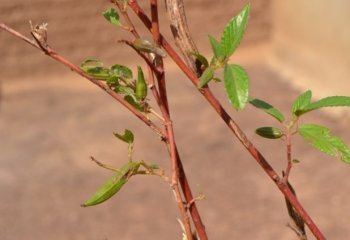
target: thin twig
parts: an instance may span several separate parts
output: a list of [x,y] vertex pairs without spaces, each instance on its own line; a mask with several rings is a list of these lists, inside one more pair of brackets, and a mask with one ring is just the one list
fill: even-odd
[[77,66],[70,62],[62,56],[55,51],[50,48],[50,51],[45,52],[38,44],[34,41],[29,39],[23,35],[13,29],[2,23],[0,23],[0,28],[6,31],[28,43],[32,46],[38,49],[43,51],[49,56],[69,68],[73,71],[85,78],[102,89],[111,96],[119,102],[137,117],[147,125],[159,135],[162,139],[166,139],[166,136],[161,129],[160,129],[149,119],[145,115],[141,113],[131,105],[123,99],[123,97],[115,92],[111,89],[103,82],[95,79],[87,74],[83,71]]
[[[281,178],[258,150],[249,140],[244,133],[229,115],[212,93],[208,87],[199,90],[201,93],[219,115],[229,128],[245,147],[256,161],[273,181],[290,202],[303,219],[316,238],[320,240],[325,240],[324,236],[317,226],[287,186],[281,179]],[[161,34],[161,42],[163,47],[167,53],[190,80],[197,88],[199,80],[192,70],[187,67],[187,66]],[[147,28],[151,31],[151,22],[147,16],[142,10],[136,2],[138,1],[130,0],[129,5]]]

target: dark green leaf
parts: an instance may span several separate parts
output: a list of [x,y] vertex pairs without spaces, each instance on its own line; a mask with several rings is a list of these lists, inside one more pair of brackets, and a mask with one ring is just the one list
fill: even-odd
[[250,4],[248,3],[239,14],[232,19],[231,20],[225,27],[224,31],[221,38],[221,54],[227,57],[231,56],[236,49],[239,45],[243,36],[248,21],[250,8]]
[[350,164],[350,150],[343,141],[343,140],[338,137],[329,135],[329,129],[325,127],[319,125],[311,124],[301,124],[298,129],[299,134],[309,143],[315,148],[331,156],[340,157],[342,161]]
[[281,129],[273,127],[261,127],[255,130],[256,134],[257,134],[262,137],[272,139],[277,139],[282,137],[283,135],[283,133]]
[[292,108],[292,113],[297,116],[298,116],[298,113],[304,109],[311,101],[312,94],[313,93],[309,90],[305,92],[297,97],[297,98],[294,102]]
[[331,96],[322,99],[313,103],[311,103],[304,107],[304,109],[300,110],[297,114],[297,116],[299,116],[307,112],[321,108],[326,107],[350,107],[350,97],[348,96]]
[[101,14],[107,19],[105,20],[107,20],[114,25],[119,26],[121,25],[119,19],[120,19],[119,15],[116,11],[115,9],[111,8],[108,9]]
[[122,77],[126,79],[130,79],[134,77],[133,76],[131,69],[130,69],[127,67],[122,65],[116,64],[111,67],[111,73],[116,76],[118,77]]
[[262,100],[254,98],[250,98],[252,99],[249,99],[249,103],[253,105],[255,107],[262,110],[272,116],[280,122],[283,122],[285,118],[284,117],[284,116],[279,110],[268,103]]
[[214,57],[217,59],[223,58],[222,55],[221,50],[221,46],[220,44],[213,36],[209,35],[209,40],[211,47],[213,51]]
[[249,81],[248,76],[246,72],[241,66],[232,64],[230,65],[226,64],[225,66],[224,73],[224,81],[225,89],[231,104],[236,110],[241,110],[245,107],[247,102],[248,102],[249,92]]
[[114,133],[115,137],[116,137],[121,140],[129,144],[132,144],[134,140],[134,136],[132,132],[130,130],[126,129],[123,135],[118,133]]
[[199,53],[193,52],[191,52],[190,55],[195,57],[197,61],[198,60],[204,68],[207,68],[209,65],[208,61],[204,56]]
[[204,71],[199,79],[200,81],[198,85],[198,88],[202,88],[203,87],[213,79],[214,75],[214,69],[211,67],[209,67],[204,70],[206,71]]
[[141,163],[139,162],[128,162],[128,163],[124,165],[108,180],[86,201],[80,206],[85,207],[96,205],[102,203],[110,198],[118,192],[133,175],[137,174],[137,172],[139,168]]

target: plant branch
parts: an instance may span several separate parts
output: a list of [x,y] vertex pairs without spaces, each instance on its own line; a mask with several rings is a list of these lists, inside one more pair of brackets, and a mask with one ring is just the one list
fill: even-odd
[[115,92],[111,89],[103,82],[95,79],[87,74],[78,67],[50,48],[48,48],[49,52],[44,50],[33,40],[31,40],[13,29],[2,23],[0,23],[0,28],[4,30],[26,42],[32,46],[44,52],[44,53],[60,63],[66,66],[76,73],[87,79],[91,82],[99,87],[112,97],[122,104],[125,107],[148,126],[159,135],[161,139],[166,139],[166,134],[160,129],[150,120],[143,114],[141,113],[131,105],[123,99],[123,97]]
[[[179,160],[177,157],[177,152],[176,147],[173,127],[170,115],[169,107],[168,103],[166,86],[163,59],[155,54],[154,65],[163,71],[156,75],[159,90],[160,100],[160,108],[165,121],[165,127],[167,134],[170,152],[170,156],[172,165],[172,186],[174,190],[175,196],[176,201],[184,224],[185,232],[188,240],[193,240],[191,225],[182,198],[178,182],[179,176],[179,172],[178,168]],[[157,0],[150,0],[151,16],[152,22],[152,26],[151,30],[153,38],[153,40],[157,46],[160,46],[160,34],[159,30],[158,9]]]
[[183,0],[165,0],[166,5],[166,9],[170,20],[170,27],[177,46],[180,50],[182,54],[187,65],[194,72],[199,76],[201,72],[196,63],[195,59],[191,57],[190,53],[198,53],[198,50],[191,36],[187,23]]
[[[281,178],[254,145],[249,140],[244,133],[229,115],[212,93],[208,87],[204,88],[199,90],[201,93],[219,115],[229,128],[245,147],[252,156],[274,182],[280,190],[290,202],[303,219],[316,238],[320,240],[326,240],[322,233],[288,187],[281,179]],[[186,65],[161,34],[161,44],[168,54],[196,87],[197,87],[199,80],[194,72],[186,66]],[[144,13],[135,0],[130,0],[129,5],[147,28],[151,31],[151,22],[145,13]]]

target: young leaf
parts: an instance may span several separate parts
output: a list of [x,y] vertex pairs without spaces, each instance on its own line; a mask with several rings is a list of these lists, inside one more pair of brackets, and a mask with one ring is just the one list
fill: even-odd
[[214,69],[211,67],[207,67],[209,68],[206,68],[204,72],[202,74],[199,80],[200,80],[199,85],[198,83],[198,88],[202,88],[203,87],[213,79],[214,75]]
[[300,110],[297,114],[297,116],[299,116],[307,112],[321,108],[326,107],[350,107],[350,97],[348,96],[331,96],[322,99],[313,103],[311,103],[304,107],[304,109]]
[[154,43],[149,41],[145,39],[137,38],[139,39],[134,40],[133,45],[136,49],[140,51],[149,53],[153,53],[162,57],[166,57],[167,56],[164,50],[158,47],[156,47]]
[[338,137],[329,135],[329,131],[331,131],[327,128],[319,125],[311,124],[302,124],[298,129],[298,133],[309,143],[315,148],[331,156],[340,157],[342,161],[350,164],[350,150],[343,141],[343,140]]
[[118,26],[122,25],[121,24],[119,20],[120,18],[118,14],[115,9],[111,8],[110,8],[106,10],[101,14],[106,18],[107,22],[108,21],[114,25]]
[[137,174],[137,172],[139,168],[141,163],[139,162],[128,162],[128,163],[124,165],[108,180],[87,200],[80,206],[85,207],[96,205],[101,203],[107,200],[117,193],[133,175]]
[[130,69],[127,67],[122,65],[116,64],[111,67],[111,73],[116,76],[118,77],[122,77],[126,79],[131,79],[133,76],[131,69]]
[[[113,75],[111,76],[108,78],[107,77],[106,83],[110,88],[114,88],[115,89],[118,85],[119,87],[119,78]],[[116,92],[118,92],[117,90]]]
[[134,136],[132,132],[130,130],[126,129],[125,130],[123,135],[116,133],[114,133],[115,137],[116,137],[121,140],[129,144],[132,144],[134,140]]
[[92,58],[91,58],[84,60],[81,64],[81,68],[90,67],[88,66],[93,67],[102,67],[103,65],[103,63],[98,59]]
[[83,69],[84,71],[96,79],[102,80],[106,80],[110,77],[110,73],[109,69],[102,67],[90,67],[85,70]]
[[256,134],[257,134],[262,137],[270,139],[277,139],[282,137],[283,135],[283,133],[281,129],[273,127],[261,127],[255,130]]
[[230,21],[225,27],[224,31],[221,38],[221,54],[227,57],[231,56],[238,46],[239,45],[244,33],[248,21],[250,8],[250,4],[248,3],[239,14],[232,19]]
[[262,110],[268,114],[272,116],[280,122],[283,122],[285,118],[284,117],[284,116],[279,110],[268,103],[262,100],[254,98],[250,98],[249,101],[250,104],[257,108]]
[[147,94],[147,83],[146,83],[142,69],[139,65],[138,68],[138,77],[136,82],[135,93],[136,98],[138,101],[142,101],[146,98]]
[[141,108],[140,102],[139,104],[136,100],[136,97],[133,95],[126,95],[125,97],[124,95],[124,100],[126,101],[136,109],[142,112],[146,111],[145,110],[142,106]]
[[247,102],[248,102],[249,90],[249,81],[248,76],[246,72],[241,66],[232,64],[230,65],[226,64],[225,66],[224,73],[224,81],[225,89],[231,104],[236,110],[241,110],[245,107]]
[[195,57],[197,61],[198,60],[203,67],[204,65],[205,70],[209,65],[208,60],[202,55],[200,53],[192,52],[191,51],[190,55]]
[[312,95],[312,92],[309,90],[305,92],[297,97],[297,98],[294,102],[292,106],[292,113],[297,116],[298,116],[298,113],[303,110],[306,106],[310,104]]
[[86,59],[86,60],[82,62],[80,68],[85,72],[95,78],[101,80],[106,80],[110,76],[110,72],[109,69],[103,67],[103,63],[100,60],[96,59]]
[[219,59],[223,58],[222,55],[221,51],[221,47],[220,43],[213,37],[214,36],[208,35],[210,44],[213,51],[214,57],[217,59]]
[[130,96],[135,100],[136,100],[134,89],[131,88],[126,86],[121,85],[117,85],[119,86],[116,86],[115,91],[118,93],[124,94]]

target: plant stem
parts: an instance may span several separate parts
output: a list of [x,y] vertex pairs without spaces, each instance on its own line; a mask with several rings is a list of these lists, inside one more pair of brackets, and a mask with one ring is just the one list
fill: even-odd
[[42,51],[47,55],[55,60],[71,69],[71,70],[85,78],[102,89],[108,94],[119,102],[130,111],[137,117],[147,125],[161,137],[161,139],[166,139],[166,134],[162,130],[143,114],[123,99],[123,97],[115,92],[111,89],[102,81],[97,80],[87,74],[78,67],[50,48],[49,47],[49,51],[45,51],[35,42],[29,39],[23,35],[13,29],[2,23],[0,23],[0,28],[21,39],[29,44],[34,47]]
[[[193,239],[190,221],[183,203],[182,197],[178,183],[179,175],[178,161],[175,140],[173,127],[169,109],[166,86],[164,68],[163,59],[155,55],[154,64],[157,68],[161,69],[160,73],[156,74],[160,99],[160,109],[164,118],[165,122],[165,127],[167,134],[170,152],[170,156],[172,165],[172,178],[171,182],[174,190],[176,202],[177,202],[184,225],[186,235],[188,240],[192,240]],[[150,3],[152,24],[151,30],[154,42],[158,46],[160,46],[160,35],[159,28],[158,11],[157,0],[150,0]]]
[[[303,219],[316,238],[320,240],[326,240],[322,233],[288,187],[281,179],[281,178],[254,145],[249,140],[244,133],[229,115],[212,93],[208,87],[204,88],[199,90],[206,99],[226,124],[229,128],[245,147],[252,156],[274,182],[280,190],[290,202]],[[161,34],[161,44],[168,54],[194,85],[197,87],[199,80],[196,75],[182,60]],[[135,0],[130,0],[129,5],[147,28],[151,31],[151,22]]]

